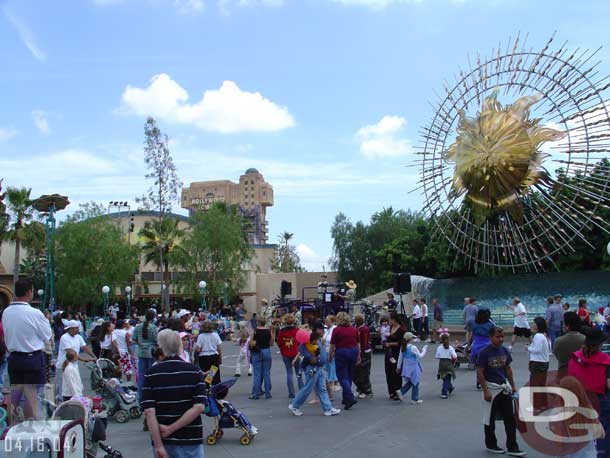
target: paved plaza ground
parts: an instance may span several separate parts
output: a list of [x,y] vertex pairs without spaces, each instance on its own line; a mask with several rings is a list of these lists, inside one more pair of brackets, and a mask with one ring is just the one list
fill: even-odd
[[[224,438],[215,446],[205,446],[206,458],[250,457],[285,458],[366,457],[370,456],[411,458],[480,457],[492,456],[484,450],[481,405],[481,392],[476,390],[473,371],[462,368],[458,369],[454,395],[448,400],[440,399],[440,383],[436,379],[437,364],[434,358],[434,346],[430,346],[428,354],[425,359],[423,381],[420,391],[424,404],[413,406],[407,401],[399,403],[388,400],[384,369],[383,354],[377,353],[373,356],[372,375],[375,398],[360,401],[351,411],[344,411],[337,417],[322,417],[319,406],[303,406],[304,417],[293,417],[286,407],[289,403],[284,375],[284,369],[280,356],[274,353],[272,372],[273,399],[248,400],[253,378],[243,375],[227,397],[239,409],[245,412],[260,432],[250,446],[242,446],[239,442],[240,433],[236,430],[226,430]],[[109,425],[109,443],[121,451],[125,458],[152,457],[149,433],[142,432],[142,420],[121,424],[111,421]],[[519,344],[514,351],[516,383],[520,386],[528,379],[527,354],[523,345]],[[237,354],[237,345],[224,343],[223,377],[232,376]],[[532,457],[546,456],[530,449],[521,439],[520,446]],[[504,446],[504,432],[502,423],[497,423],[497,432],[500,445]],[[211,420],[205,417],[206,435],[210,430]],[[555,368],[556,362],[552,359],[551,368]],[[340,408],[340,401],[334,404]]]

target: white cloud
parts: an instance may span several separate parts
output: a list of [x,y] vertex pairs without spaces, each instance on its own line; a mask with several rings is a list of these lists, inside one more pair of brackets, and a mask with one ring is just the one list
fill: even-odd
[[32,118],[35,125],[41,134],[46,135],[50,134],[50,127],[45,112],[41,110],[33,110],[32,113]]
[[393,158],[407,155],[412,152],[412,147],[410,141],[399,137],[400,133],[404,130],[407,122],[404,118],[397,116],[392,116],[386,115],[376,124],[364,126],[357,131],[356,138],[360,143],[360,150],[364,156],[370,159],[391,157]]
[[[183,14],[198,13],[203,11],[205,7],[205,0],[149,0],[149,3],[153,4],[171,4],[179,13]],[[104,7],[105,6],[110,6],[126,2],[126,0],[92,0],[95,5]]]
[[219,10],[222,14],[229,15],[231,11],[234,7],[257,7],[261,6],[266,7],[278,7],[283,6],[285,0],[218,0],[217,4]]
[[183,14],[198,13],[203,11],[205,6],[203,0],[174,0],[173,3],[179,13]]
[[307,244],[301,243],[296,246],[296,251],[301,261],[301,265],[305,267],[309,271],[322,271],[324,266],[328,259],[328,257],[324,258],[317,253],[311,248]]
[[100,6],[104,6],[116,4],[121,3],[124,1],[122,0],[93,0],[93,3]]
[[151,79],[149,87],[143,88],[127,86],[122,95],[123,110],[137,115],[158,117],[169,122],[192,125],[208,131],[224,133],[251,132],[275,132],[295,125],[294,119],[286,108],[277,105],[257,92],[242,91],[234,81],[224,81],[219,89],[205,91],[201,100],[192,104],[188,103],[189,94],[167,74],[158,74]]
[[424,0],[331,0],[338,3],[350,6],[359,6],[368,7],[374,9],[382,9],[394,4],[420,3]]
[[38,46],[34,35],[30,28],[16,16],[5,6],[3,10],[5,16],[12,25],[17,31],[21,40],[28,49],[34,58],[41,62],[46,62],[46,55]]
[[17,135],[17,130],[11,126],[7,127],[0,127],[0,142],[9,140]]

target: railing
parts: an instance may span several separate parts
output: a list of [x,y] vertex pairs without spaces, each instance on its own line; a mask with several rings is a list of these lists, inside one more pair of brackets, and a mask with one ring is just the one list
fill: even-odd
[[[463,314],[463,310],[445,310],[443,313],[443,324],[446,326],[462,326],[464,323]],[[504,313],[492,312],[492,320],[498,325],[504,327],[508,327],[512,328],[514,321],[514,315],[511,313]],[[431,326],[433,322],[433,316],[431,312],[429,316],[429,322]]]

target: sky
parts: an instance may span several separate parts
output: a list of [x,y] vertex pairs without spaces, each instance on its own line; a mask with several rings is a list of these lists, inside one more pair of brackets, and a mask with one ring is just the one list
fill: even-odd
[[[431,119],[436,92],[478,53],[484,55],[519,32],[538,51],[555,31],[558,44],[567,40],[572,48],[602,49],[596,56],[601,74],[610,74],[610,36],[607,32],[609,1],[453,0],[52,0],[0,0],[0,176],[6,185],[31,187],[33,196],[50,193],[66,194],[72,203],[66,214],[83,202],[119,200],[132,202],[148,188],[142,148],[145,118],[151,114],[170,138],[171,151],[182,183],[221,179],[236,181],[247,168],[256,167],[274,187],[275,205],[268,210],[271,243],[284,231],[292,232],[304,266],[310,271],[327,267],[332,251],[331,224],[340,211],[354,221],[368,221],[373,213],[385,208],[420,210],[423,199],[416,191],[419,171],[413,166],[421,128]],[[177,202],[173,211],[185,214]]]

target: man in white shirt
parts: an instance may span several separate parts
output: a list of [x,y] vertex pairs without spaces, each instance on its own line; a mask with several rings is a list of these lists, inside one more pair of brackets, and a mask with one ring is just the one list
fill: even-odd
[[421,334],[420,338],[423,340],[429,341],[429,328],[428,315],[429,311],[426,302],[425,298],[420,298],[421,318]]
[[115,303],[108,308],[109,314],[112,319],[117,319],[117,316],[120,309],[118,305],[118,303]]
[[26,397],[25,412],[26,418],[36,419],[38,415],[37,389],[46,383],[46,359],[43,352],[47,342],[51,341],[52,333],[50,323],[40,310],[32,307],[29,303],[33,297],[33,287],[30,279],[19,279],[15,284],[15,294],[16,300],[10,304],[3,313],[2,318],[6,346],[9,353],[8,364],[8,372],[11,386],[23,391]]
[[421,308],[416,298],[413,302],[413,306],[412,319],[415,335],[419,338],[421,333],[422,317],[422,313]]
[[[75,320],[69,321],[64,333],[61,338],[59,344],[56,366],[56,384],[58,400],[61,402],[62,398],[62,389],[63,367],[64,363],[66,360],[66,351],[70,349],[74,350],[78,356],[78,360],[87,361],[96,360],[95,353],[87,346],[85,341],[79,333],[79,322]],[[86,353],[92,358],[83,358],[79,355],[81,351]]]
[[517,337],[525,337],[528,341],[528,345],[531,344],[531,337],[532,335],[529,323],[527,317],[527,312],[525,306],[517,296],[513,300],[513,305],[508,307],[512,309],[514,316],[514,328],[510,346],[508,346],[508,350],[510,351],[514,345]]

